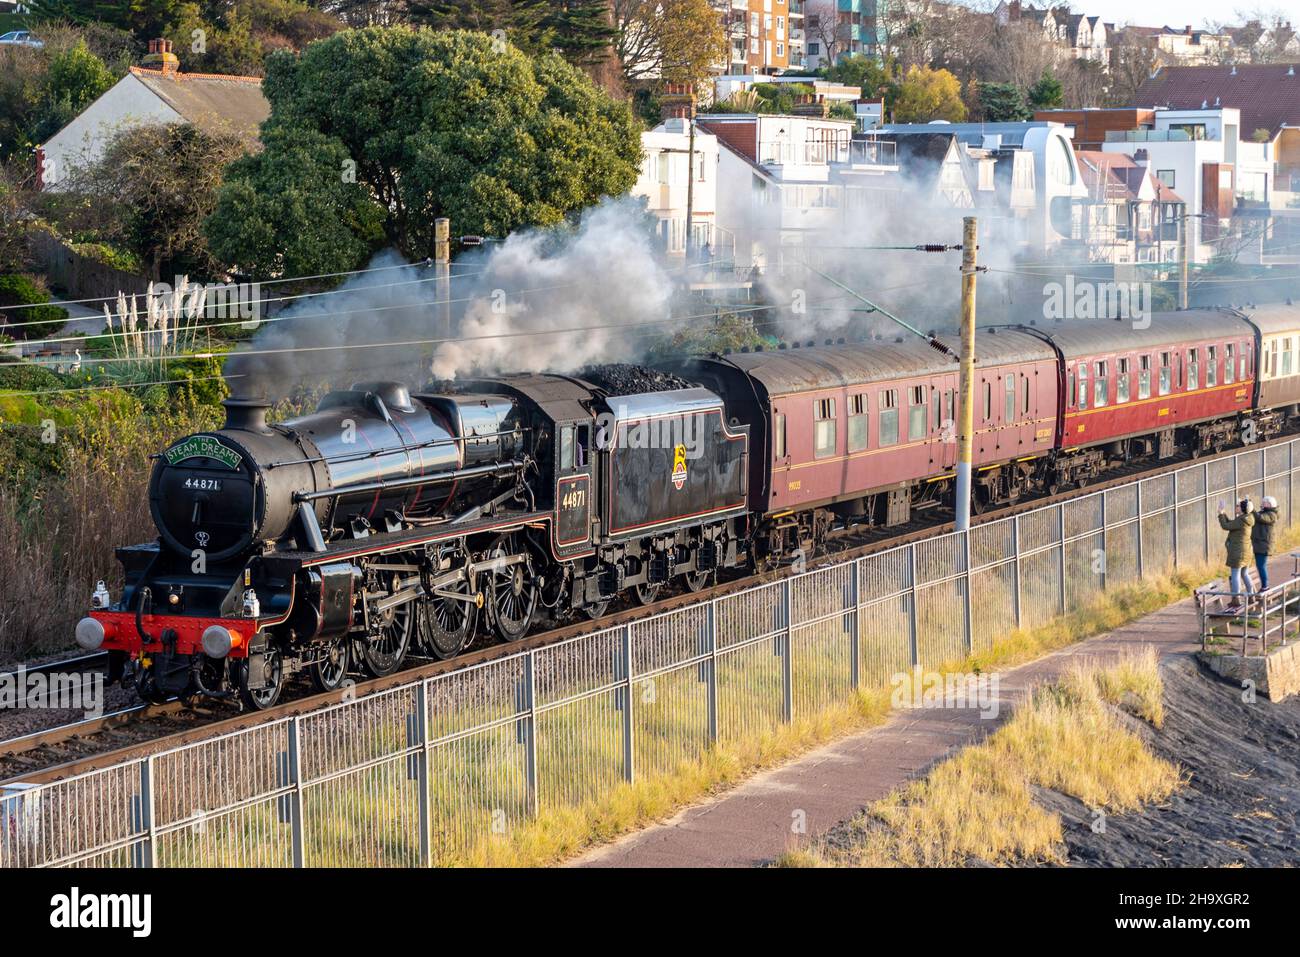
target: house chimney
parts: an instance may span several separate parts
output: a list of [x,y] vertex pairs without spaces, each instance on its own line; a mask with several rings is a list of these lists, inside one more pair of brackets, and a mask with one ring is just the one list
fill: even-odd
[[665,121],[678,118],[689,120],[694,118],[696,110],[696,96],[693,86],[689,84],[667,83],[661,98],[661,118]]
[[158,69],[164,76],[175,76],[179,71],[179,60],[172,51],[172,41],[162,38],[150,39],[148,46],[149,51],[142,61],[143,65]]
[[1149,165],[1149,156],[1148,151],[1144,148],[1138,148],[1133,155],[1133,160],[1136,165],[1145,167]]

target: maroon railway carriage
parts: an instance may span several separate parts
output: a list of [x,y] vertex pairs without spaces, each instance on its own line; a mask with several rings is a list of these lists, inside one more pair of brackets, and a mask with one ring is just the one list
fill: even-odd
[[[751,471],[750,508],[767,519],[775,534],[800,528],[800,535],[820,537],[816,524],[838,517],[893,525],[909,520],[912,510],[939,503],[952,480],[957,448],[955,425],[958,366],[952,358],[919,339],[893,342],[871,341],[830,346],[746,352],[689,361],[681,371],[725,397],[731,417],[750,426],[756,467]],[[976,408],[975,464],[987,477],[1052,452],[1057,411],[1058,363],[1050,345],[1025,332],[1001,330],[980,334],[977,394],[986,397]]]
[[1228,312],[1198,311],[1153,317],[1140,329],[1131,321],[1060,322],[1036,330],[1057,349],[1063,367],[1064,397],[1057,424],[1059,452],[1050,485],[1062,485],[1096,477],[1111,463],[1153,453],[1164,459],[1184,447],[1195,453],[1225,448],[1238,438],[1241,417],[1251,412],[1254,396],[1256,341],[1252,325]]

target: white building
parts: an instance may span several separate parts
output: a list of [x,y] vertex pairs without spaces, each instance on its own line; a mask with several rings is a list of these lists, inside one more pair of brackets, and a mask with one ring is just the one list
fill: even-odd
[[1155,110],[1153,129],[1108,133],[1103,151],[1124,154],[1148,166],[1158,180],[1179,193],[1187,203],[1191,262],[1205,263],[1214,255],[1236,210],[1250,208],[1266,209],[1275,201],[1273,143],[1242,140],[1240,111],[1234,108],[1220,107],[1194,110]]
[[670,117],[653,129],[642,133],[642,164],[639,178],[631,195],[646,198],[647,208],[659,221],[657,232],[665,252],[675,256],[685,255],[688,191],[691,207],[692,248],[703,255],[707,249],[716,257],[726,257],[730,246],[729,237],[717,228],[717,194],[719,155],[718,141],[714,135],[697,127],[694,139],[694,165],[691,167],[691,140],[687,119]]
[[[243,139],[250,150],[256,148],[259,127],[269,114],[269,105],[261,90],[261,79],[252,77],[179,73],[174,56],[167,49],[153,56],[161,62],[159,70],[132,66],[127,74],[38,149],[38,165],[43,189],[57,190],[72,170],[99,161],[114,135],[125,129],[151,124],[190,123],[210,133],[230,133]],[[151,41],[151,51],[159,49],[167,41]]]

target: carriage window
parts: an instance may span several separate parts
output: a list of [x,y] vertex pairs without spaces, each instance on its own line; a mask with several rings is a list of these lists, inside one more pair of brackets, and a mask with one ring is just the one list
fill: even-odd
[[911,404],[909,410],[909,442],[926,438],[926,424],[927,416],[925,386],[911,387]]
[[1239,379],[1244,380],[1248,378],[1251,372],[1251,347],[1249,341],[1244,341],[1240,344],[1239,363]]
[[1127,357],[1118,359],[1117,382],[1117,403],[1128,402],[1130,397],[1130,361]]
[[882,390],[879,395],[880,403],[879,442],[882,447],[898,443],[899,431],[898,390]]
[[1292,371],[1292,339],[1289,337],[1283,340],[1282,361],[1282,375],[1287,376],[1291,375]]
[[955,390],[946,390],[945,395],[945,420],[951,430],[955,427]]
[[1138,399],[1148,399],[1151,394],[1151,355],[1139,356]]
[[1189,350],[1188,357],[1188,366],[1187,389],[1190,391],[1197,389],[1199,380],[1199,363],[1198,350],[1194,348]]
[[773,443],[774,457],[779,458],[785,457],[787,453],[786,446],[786,416],[782,413],[776,413],[773,417]]
[[1077,404],[1076,385],[1074,373],[1072,371],[1068,373],[1067,391],[1069,406],[1073,407]]
[[1233,344],[1229,343],[1224,346],[1224,384],[1230,384],[1234,381],[1235,367],[1235,348]]
[[1015,375],[1008,374],[1005,378],[1004,388],[1005,396],[1005,417],[1004,421],[1009,424],[1015,419]]
[[992,408],[991,385],[988,381],[984,382],[983,421],[990,422],[992,415]]
[[934,430],[936,433],[942,431],[942,404],[939,390],[931,389],[931,396],[934,413]]
[[563,426],[561,429],[560,462],[561,469],[570,469],[574,463],[574,450],[575,446],[573,426]]
[[1094,407],[1101,407],[1106,405],[1109,399],[1108,386],[1108,362],[1099,360],[1096,364],[1096,378],[1094,384]]
[[1023,414],[1027,416],[1030,411],[1030,398],[1029,381],[1027,376],[1021,376],[1022,410]]
[[1217,347],[1210,345],[1207,349],[1207,358],[1205,382],[1207,387],[1211,387],[1217,385],[1217,370],[1218,366],[1217,357]]
[[1078,407],[1080,410],[1087,409],[1088,405],[1088,372],[1086,363],[1081,362],[1078,367]]
[[849,452],[860,451],[868,446],[867,394],[858,394],[849,397],[848,404],[848,424],[847,439]]
[[835,400],[831,398],[817,401],[815,415],[814,454],[817,459],[835,454],[836,445]]
[[589,426],[583,425],[576,428],[576,440],[574,450],[574,467],[581,468],[585,466],[588,460],[589,436]]

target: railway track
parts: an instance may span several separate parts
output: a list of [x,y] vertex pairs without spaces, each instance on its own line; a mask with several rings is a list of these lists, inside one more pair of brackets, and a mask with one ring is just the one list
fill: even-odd
[[[563,624],[509,643],[489,638],[453,660],[415,663],[388,677],[369,679],[329,693],[310,693],[259,712],[238,713],[234,706],[221,704],[196,708],[182,701],[135,707],[0,742],[0,785],[19,782],[44,783],[229,732],[320,709],[353,698],[375,694],[417,680],[440,675],[718,597],[791,575],[794,570],[786,566],[736,577],[695,592],[685,590],[647,605],[627,604],[597,619]],[[853,529],[833,537],[825,553],[808,561],[807,568],[866,555],[953,531],[952,508],[935,506],[901,527]],[[1052,495],[1042,494],[972,517],[973,525],[996,521],[1029,510],[1184,468],[1193,458],[1184,453],[1150,469],[1144,461],[1117,468],[1108,479]],[[57,671],[56,666],[97,657],[89,655],[34,667]],[[1293,440],[1297,432],[1257,445],[1264,448]],[[1243,451],[1236,448],[1196,460],[1209,461]]]

